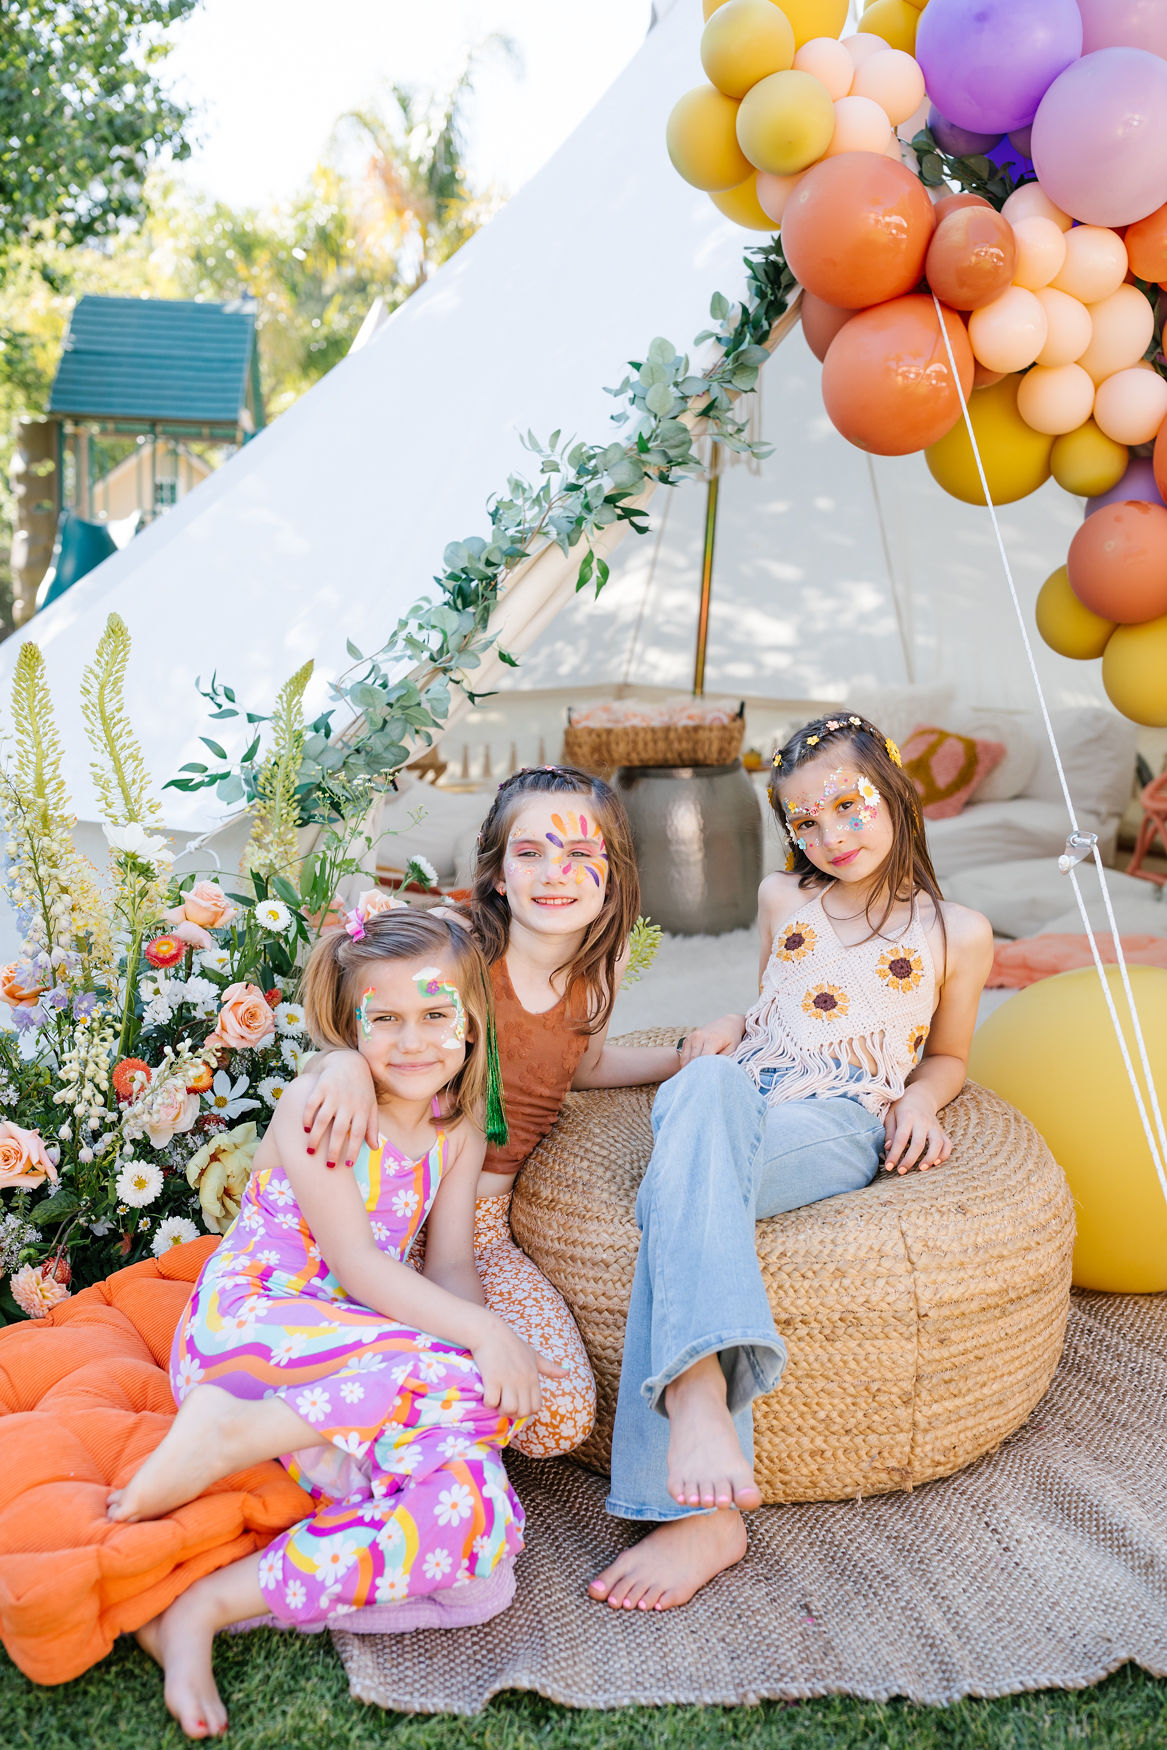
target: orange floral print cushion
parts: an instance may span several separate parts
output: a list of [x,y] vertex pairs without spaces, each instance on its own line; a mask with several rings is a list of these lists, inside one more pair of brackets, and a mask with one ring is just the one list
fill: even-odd
[[901,749],[903,768],[912,781],[920,797],[923,815],[927,819],[945,819],[959,815],[978,787],[1004,758],[1007,750],[1003,743],[966,736],[934,726],[917,726]]

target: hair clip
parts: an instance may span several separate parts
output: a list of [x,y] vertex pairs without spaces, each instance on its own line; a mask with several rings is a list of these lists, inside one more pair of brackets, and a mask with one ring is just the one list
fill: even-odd
[[848,719],[848,723],[854,727],[863,727],[862,719],[855,715],[851,715]]
[[359,909],[355,907],[344,913],[344,929],[355,942],[365,939],[365,921]]
[[782,757],[781,752],[776,752],[773,757],[772,762],[772,766],[775,768],[781,767],[782,763]]
[[897,767],[902,768],[902,760],[899,748],[893,740],[889,737],[885,737],[884,740],[885,749],[891,762]]
[[842,727],[841,723],[837,720],[832,719],[826,721],[825,728],[826,732],[836,732]]
[[820,737],[817,735],[807,737],[806,744],[809,748],[818,745]]

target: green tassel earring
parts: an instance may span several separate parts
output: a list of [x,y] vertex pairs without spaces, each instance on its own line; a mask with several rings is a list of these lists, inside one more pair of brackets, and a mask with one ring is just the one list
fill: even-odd
[[488,1143],[499,1147],[506,1146],[509,1134],[504,1103],[495,1024],[492,1014],[487,1022],[486,1037],[486,1056],[487,1072],[485,1134]]

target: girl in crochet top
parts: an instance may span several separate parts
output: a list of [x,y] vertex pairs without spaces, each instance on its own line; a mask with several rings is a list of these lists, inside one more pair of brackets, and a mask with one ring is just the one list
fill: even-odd
[[963,1084],[979,999],[992,959],[992,931],[984,916],[943,900],[928,855],[919,801],[892,742],[863,718],[845,713],[807,723],[775,756],[769,797],[787,850],[785,871],[766,877],[760,889],[761,990],[751,1013],[708,1026],[690,1042],[693,1060],[658,1094],[654,1108],[655,1146],[636,1205],[642,1236],[628,1319],[612,1456],[611,1514],[658,1523],[644,1540],[623,1551],[589,1588],[593,1597],[618,1609],[675,1607],[745,1553],[743,1513],[761,1504],[752,1469],[752,1399],[778,1387],[787,1353],[773,1321],[756,1255],[754,1221],[868,1185],[878,1171],[926,1170],[944,1161],[952,1148],[939,1116]]

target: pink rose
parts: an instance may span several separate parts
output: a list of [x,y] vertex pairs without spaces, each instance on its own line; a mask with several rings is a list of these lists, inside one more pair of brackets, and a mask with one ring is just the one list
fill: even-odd
[[42,1140],[36,1131],[24,1129],[4,1119],[0,1124],[0,1189],[15,1187],[32,1188],[43,1184],[46,1178],[56,1182],[58,1174],[48,1155]]
[[210,881],[202,881],[195,884],[185,896],[183,904],[165,913],[166,923],[177,924],[184,920],[205,929],[222,928],[233,922],[239,910],[229,899],[218,884]]
[[193,1127],[201,1109],[198,1092],[190,1093],[182,1083],[172,1082],[165,1086],[151,1102],[149,1121],[145,1125],[146,1133],[152,1145],[158,1149],[165,1147],[176,1134],[188,1131]]
[[366,921],[376,914],[397,909],[408,909],[406,902],[382,889],[373,889],[360,894],[354,909]]
[[209,1047],[239,1049],[257,1047],[274,1034],[275,1026],[272,1011],[262,990],[252,983],[237,982],[227,987],[224,993],[217,1027],[206,1042]]

